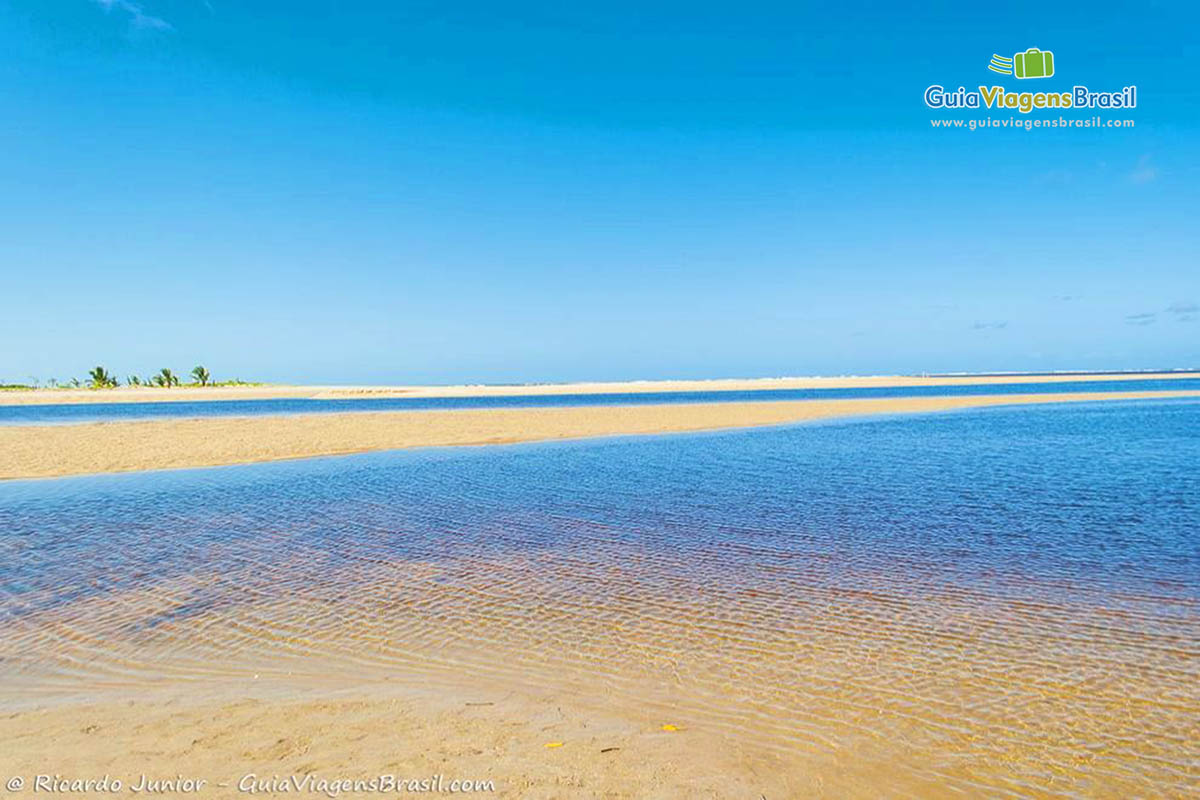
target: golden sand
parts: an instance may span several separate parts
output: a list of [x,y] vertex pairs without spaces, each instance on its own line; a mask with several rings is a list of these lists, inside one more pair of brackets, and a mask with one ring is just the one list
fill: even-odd
[[[94,703],[12,714],[1,718],[0,779],[24,775],[28,794],[36,775],[56,774],[65,779],[110,775],[130,787],[148,779],[196,780],[197,791],[169,793],[168,797],[327,796],[257,788],[251,796],[245,788],[309,776],[315,781],[395,776],[396,780],[485,781],[491,785],[467,796],[509,798],[777,797],[812,796],[818,787],[812,776],[783,769],[777,757],[697,729],[664,730],[659,718],[623,719],[579,708],[556,697],[529,698],[512,694],[440,693],[436,698],[374,690],[369,694],[298,699],[256,699],[190,701],[177,698]],[[350,791],[344,797],[409,796]]]
[[[458,686],[442,681],[423,683],[408,676],[390,683],[366,683],[354,689],[322,687],[293,680],[271,684],[248,674],[240,686],[192,687],[186,691],[145,688],[121,695],[96,688],[88,701],[59,703],[0,716],[0,780],[19,774],[31,782],[37,774],[89,777],[110,775],[131,786],[143,776],[203,780],[206,784],[194,797],[236,797],[249,774],[260,780],[308,776],[327,780],[393,775],[397,778],[490,781],[495,790],[475,792],[473,796],[516,798],[773,797],[812,796],[814,774],[781,766],[789,760],[653,710],[617,714],[552,687],[519,691],[478,682]],[[258,796],[287,796],[295,792],[258,790]],[[367,797],[371,794],[348,792],[344,796]]]
[[945,411],[1003,405],[1181,397],[1200,397],[1200,391],[1179,391],[1038,394],[644,405],[349,413],[182,419],[47,426],[0,426],[0,479],[28,478],[223,465],[417,447],[495,444],[619,435],[638,435],[772,425],[851,416]]

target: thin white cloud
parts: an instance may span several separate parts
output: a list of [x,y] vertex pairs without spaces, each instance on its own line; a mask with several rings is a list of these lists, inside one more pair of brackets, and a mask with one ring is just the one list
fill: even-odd
[[114,10],[127,16],[132,27],[143,30],[174,31],[173,26],[163,19],[146,12],[141,5],[130,0],[91,0],[96,4],[103,8],[106,13],[112,13]]
[[1166,312],[1173,315],[1173,319],[1177,322],[1186,323],[1195,322],[1198,318],[1198,313],[1200,313],[1200,305],[1194,302],[1175,302],[1166,308]]
[[1074,182],[1074,174],[1069,170],[1062,168],[1055,168],[1035,176],[1034,183],[1045,185],[1047,184],[1056,185],[1070,184]]
[[1129,175],[1129,179],[1136,184],[1146,184],[1156,180],[1159,175],[1159,169],[1151,163],[1151,156],[1147,154],[1140,158],[1136,167]]

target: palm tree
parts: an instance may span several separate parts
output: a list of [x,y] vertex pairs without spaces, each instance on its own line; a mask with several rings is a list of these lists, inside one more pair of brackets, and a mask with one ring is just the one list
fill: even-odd
[[179,379],[169,368],[162,368],[158,374],[153,378],[156,385],[168,388],[179,385]]
[[118,385],[116,378],[107,372],[103,366],[98,366],[88,372],[92,387],[96,389],[105,388],[111,388]]
[[138,386],[141,384],[141,380],[137,375],[132,375],[127,377],[127,385],[132,386]]
[[197,383],[201,386],[207,386],[211,379],[211,376],[209,372],[205,367],[198,365],[190,372],[196,383]]

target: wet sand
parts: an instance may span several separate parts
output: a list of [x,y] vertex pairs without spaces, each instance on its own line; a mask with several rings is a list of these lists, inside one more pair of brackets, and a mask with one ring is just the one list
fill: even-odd
[[[271,696],[199,700],[170,696],[59,706],[0,717],[0,735],[6,743],[0,758],[0,779],[23,775],[28,793],[36,775],[56,775],[64,779],[110,777],[129,787],[157,779],[191,780],[197,790],[168,793],[178,797],[297,796],[276,787],[291,779],[331,782],[393,776],[396,781],[425,780],[444,789],[428,794],[442,797],[453,780],[479,782],[467,796],[517,798],[773,797],[811,796],[817,787],[812,775],[786,769],[778,756],[702,730],[681,725],[670,731],[652,712],[633,719],[610,714],[557,696],[441,689],[435,694],[374,687],[367,692],[304,695],[291,686],[286,700]],[[408,792],[346,791],[344,797],[409,796]],[[300,792],[300,796],[327,797],[320,792]]]
[[73,425],[0,427],[0,479],[56,477],[69,475],[214,466],[418,447],[498,444],[620,435],[640,435],[773,425],[852,416],[945,411],[1003,405],[1188,397],[1200,397],[1200,390],[1179,391],[1079,393],[754,402],[393,412],[373,412],[110,422]]
[[876,570],[840,557],[755,573],[750,585],[728,583],[670,549],[629,551],[608,526],[575,529],[570,548],[470,555],[443,561],[365,558],[361,549],[332,577],[324,560],[266,545],[267,560],[247,551],[242,568],[158,578],[140,589],[99,593],[0,621],[0,742],[0,779],[49,773],[72,777],[186,776],[210,782],[200,797],[235,797],[243,775],[359,779],[381,774],[495,781],[495,796],[518,798],[854,798],[899,797],[1174,797],[1196,774],[1187,760],[1196,717],[1195,614],[1180,591],[1154,597],[1075,593],[1010,574],[1007,594],[981,593],[953,583],[954,563]]
[[155,388],[126,386],[107,390],[75,389],[47,389],[0,392],[0,405],[206,401],[292,398],[337,399],[407,397],[411,398],[643,393],[906,387],[1005,384],[1051,384],[1069,382],[1157,380],[1199,378],[1200,372],[1166,372],[1057,374],[1043,375],[1018,374],[996,375],[906,376],[831,376],[686,380],[658,380],[498,385],[404,385],[390,386],[316,385],[312,386],[278,385]]

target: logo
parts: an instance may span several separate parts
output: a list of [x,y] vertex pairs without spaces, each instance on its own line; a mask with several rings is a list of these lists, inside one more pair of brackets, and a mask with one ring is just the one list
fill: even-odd
[[1023,52],[1014,54],[1011,58],[993,54],[987,69],[1000,74],[1013,75],[1019,79],[1046,78],[1055,75],[1054,56],[1051,51],[1043,51],[1036,48],[1030,48]]
[[991,71],[1002,74],[1011,75],[1012,73],[1013,59],[994,54],[988,67]]
[[[985,109],[1001,111],[1009,110],[1024,114],[1043,112],[1058,113],[1062,110],[1107,109],[1131,109],[1137,107],[1137,86],[1131,85],[1112,91],[1095,91],[1082,84],[1039,87],[1040,91],[1010,91],[999,85],[979,85],[974,89],[969,89],[964,85],[958,85],[956,90],[947,88],[945,84],[932,84],[925,90],[924,97],[926,107],[940,109]],[[1033,47],[1009,57],[993,53],[987,67],[991,72],[1023,80],[1055,78],[1056,74],[1056,61],[1054,52]]]

